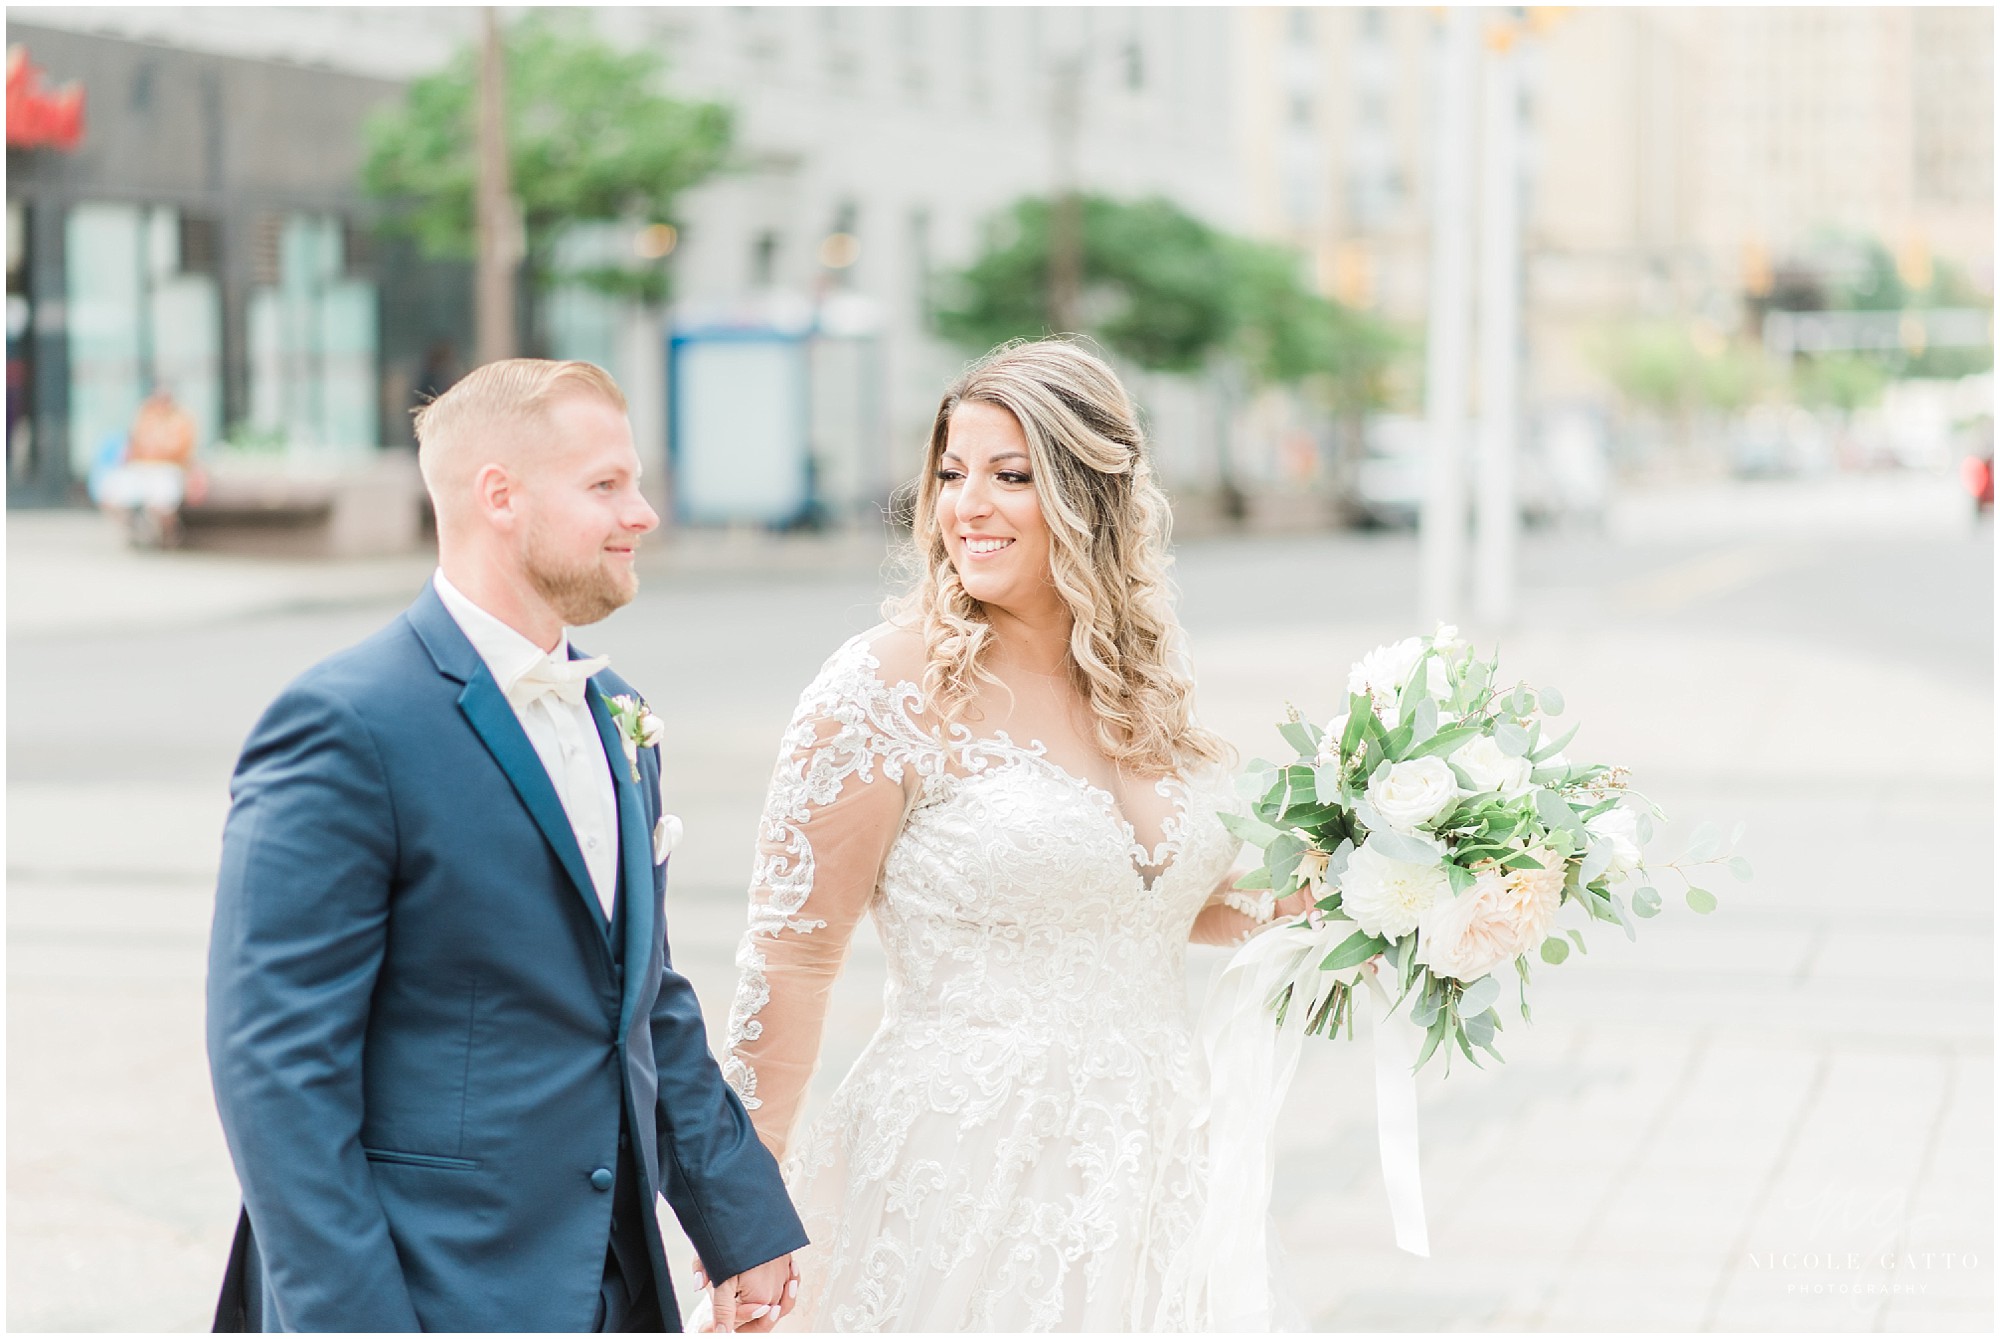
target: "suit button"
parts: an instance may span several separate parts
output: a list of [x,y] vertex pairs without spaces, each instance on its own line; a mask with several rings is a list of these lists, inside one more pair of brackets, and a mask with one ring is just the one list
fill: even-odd
[[613,1172],[605,1168],[598,1168],[591,1173],[589,1179],[594,1188],[601,1192],[607,1192],[612,1189],[615,1179]]

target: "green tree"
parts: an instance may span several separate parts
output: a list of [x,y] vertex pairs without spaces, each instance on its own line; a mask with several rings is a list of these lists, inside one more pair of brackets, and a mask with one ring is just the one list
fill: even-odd
[[[1186,374],[1232,360],[1257,381],[1288,384],[1310,381],[1376,396],[1404,342],[1375,319],[1330,302],[1299,282],[1297,259],[1287,250],[1222,234],[1162,198],[1128,202],[1088,194],[1080,199],[1082,230],[1082,326],[1106,348],[1152,370]],[[944,281],[945,296],[932,311],[941,334],[971,351],[984,350],[1009,339],[1055,334],[1050,287],[1050,203],[1042,198],[1023,198],[988,222],[986,247],[969,267]]]
[[1800,359],[1794,373],[1795,392],[1803,405],[1836,410],[1843,418],[1878,401],[1890,378],[1888,369],[1880,358],[1841,353],[1833,353]]
[[[720,103],[679,101],[657,91],[663,81],[663,60],[650,49],[618,50],[598,40],[575,15],[539,10],[510,25],[505,33],[507,138],[513,183],[522,208],[526,270],[531,292],[576,282],[604,292],[658,302],[668,293],[663,263],[600,267],[558,274],[556,247],[565,232],[580,224],[626,221],[677,224],[676,205],[680,194],[718,169],[731,145],[732,115]],[[364,186],[388,204],[385,227],[410,236],[431,256],[470,257],[475,249],[477,50],[469,45],[443,71],[410,83],[401,102],[382,109],[368,123]]]

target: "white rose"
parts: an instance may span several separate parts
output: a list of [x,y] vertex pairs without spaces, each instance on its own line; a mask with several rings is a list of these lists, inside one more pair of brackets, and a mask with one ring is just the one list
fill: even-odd
[[[1350,694],[1367,694],[1373,701],[1377,715],[1387,727],[1395,723],[1398,697],[1408,683],[1425,648],[1421,639],[1412,636],[1392,645],[1377,647],[1351,668],[1347,687]],[[1426,686],[1432,697],[1448,697],[1450,686],[1445,664],[1433,656],[1426,664]]]
[[1394,941],[1412,932],[1422,914],[1441,898],[1449,898],[1449,883],[1441,865],[1420,865],[1385,857],[1368,841],[1353,852],[1339,881],[1342,910],[1362,931]]
[[1390,645],[1377,647],[1351,668],[1347,687],[1350,694],[1368,694],[1379,699],[1384,696],[1393,698],[1406,683],[1424,649],[1420,639],[1412,637]]
[[1370,781],[1366,792],[1369,802],[1388,826],[1402,832],[1411,833],[1436,819],[1454,804],[1459,794],[1456,779],[1446,761],[1433,756],[1395,763]]
[[1610,843],[1612,857],[1606,872],[1613,882],[1621,881],[1637,871],[1643,858],[1638,838],[1638,820],[1635,812],[1621,805],[1589,819],[1585,824],[1586,830]]
[[1439,623],[1431,639],[1432,649],[1443,655],[1449,655],[1467,649],[1467,643],[1459,637],[1459,629],[1454,625]]
[[1531,787],[1532,764],[1526,756],[1511,756],[1504,753],[1491,736],[1482,734],[1461,746],[1450,755],[1450,761],[1463,771],[1477,792],[1497,791],[1505,798],[1512,799],[1526,793]]

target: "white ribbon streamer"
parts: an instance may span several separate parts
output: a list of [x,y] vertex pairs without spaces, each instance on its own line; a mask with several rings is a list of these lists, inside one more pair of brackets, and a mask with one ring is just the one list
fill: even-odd
[[[1208,1127],[1209,1192],[1203,1213],[1178,1264],[1189,1320],[1219,1330],[1269,1330],[1273,1314],[1269,1220],[1277,1122],[1300,1055],[1306,1027],[1334,978],[1318,969],[1327,952],[1354,929],[1346,920],[1313,926],[1286,925],[1257,934],[1230,959],[1212,986],[1200,1025],[1209,1069],[1210,1105],[1195,1121]],[[1392,1000],[1370,971],[1363,974],[1378,1005],[1374,1022],[1378,1132],[1382,1164],[1398,1246],[1420,1256],[1429,1256],[1417,1158],[1416,1104],[1411,1043],[1390,1015]],[[1293,991],[1282,1027],[1274,1025],[1270,1006],[1289,983]]]
[[1427,1230],[1420,1180],[1417,1113],[1414,1071],[1415,1056],[1407,1025],[1398,1023],[1392,1016],[1393,1001],[1370,966],[1362,975],[1378,1005],[1373,1026],[1379,1155],[1397,1243],[1403,1249],[1421,1257],[1429,1257]]

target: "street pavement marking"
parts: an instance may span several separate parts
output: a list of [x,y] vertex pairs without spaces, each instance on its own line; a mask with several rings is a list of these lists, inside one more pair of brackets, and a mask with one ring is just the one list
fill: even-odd
[[1707,553],[1624,583],[1614,589],[1615,602],[1635,612],[1668,612],[1733,592],[1786,569],[1799,566],[1811,554],[1808,547],[1799,543],[1777,544],[1764,543],[1735,547]]

